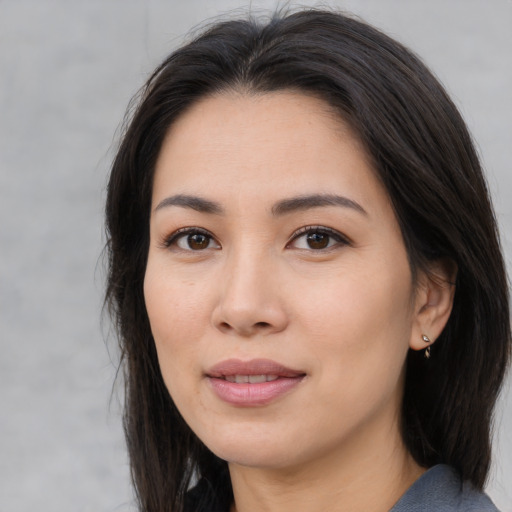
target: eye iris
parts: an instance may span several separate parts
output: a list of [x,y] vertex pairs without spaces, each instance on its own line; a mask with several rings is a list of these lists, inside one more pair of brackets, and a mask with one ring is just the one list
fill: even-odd
[[187,237],[187,241],[190,248],[194,250],[199,250],[208,248],[209,242],[209,238],[206,234],[196,233],[195,234],[191,234]]
[[313,249],[323,249],[327,247],[329,243],[329,235],[323,233],[317,232],[307,234],[307,242],[309,247]]

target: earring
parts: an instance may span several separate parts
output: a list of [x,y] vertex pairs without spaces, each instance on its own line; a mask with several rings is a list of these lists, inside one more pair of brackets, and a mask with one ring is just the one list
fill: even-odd
[[[430,345],[425,349],[424,356],[426,359],[430,359],[431,355],[431,349]],[[423,334],[422,336],[422,340],[426,343],[431,343],[431,341],[427,335]]]

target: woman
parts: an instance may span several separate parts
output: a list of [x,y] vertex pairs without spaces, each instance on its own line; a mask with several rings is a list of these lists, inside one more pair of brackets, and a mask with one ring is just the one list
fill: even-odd
[[490,464],[490,423],[510,354],[508,293],[494,216],[478,159],[463,120],[439,83],[412,53],[375,29],[341,14],[310,9],[262,23],[251,19],[217,24],[169,57],[150,78],[125,133],[111,172],[106,206],[110,261],[107,300],[118,328],[126,373],[125,424],[134,484],[142,511],[370,510],[497,510],[482,492]]

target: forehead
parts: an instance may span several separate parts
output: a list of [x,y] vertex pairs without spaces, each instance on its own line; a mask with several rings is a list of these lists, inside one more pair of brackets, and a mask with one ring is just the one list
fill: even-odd
[[200,152],[213,151],[221,152],[224,148],[233,148],[242,149],[258,143],[263,143],[266,150],[278,145],[284,150],[298,144],[303,144],[305,138],[310,140],[310,147],[314,146],[321,150],[318,138],[326,138],[330,140],[341,137],[357,146],[359,142],[347,125],[328,103],[318,98],[292,91],[278,91],[269,93],[247,93],[227,92],[206,97],[193,104],[169,128],[163,147],[164,152],[166,146],[174,152],[179,152],[180,146],[200,142],[197,148]]
[[289,91],[260,94],[225,93],[202,99],[185,112],[170,128],[162,146],[156,166],[153,201],[161,200],[165,194],[192,192],[201,195],[218,194],[229,200],[234,193],[278,199],[283,195],[295,195],[314,192],[329,193],[334,189],[357,196],[366,191],[385,193],[379,183],[359,140],[328,104],[317,98]]

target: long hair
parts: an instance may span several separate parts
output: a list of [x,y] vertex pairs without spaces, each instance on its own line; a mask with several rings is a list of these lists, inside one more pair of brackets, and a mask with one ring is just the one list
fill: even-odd
[[438,81],[413,53],[371,26],[339,13],[310,9],[287,15],[276,15],[266,22],[252,18],[218,23],[169,56],[150,77],[127,126],[111,170],[106,208],[106,223],[109,270],[106,300],[119,335],[125,374],[125,429],[135,487],[141,511],[181,511],[192,476],[204,479],[222,507],[227,509],[233,496],[226,463],[211,453],[187,426],[174,405],[162,379],[144,301],[143,284],[149,244],[150,203],[155,162],[170,125],[199,99],[231,89],[253,95],[288,89],[321,98],[333,108],[361,140],[380,180],[385,185],[399,222],[413,272],[428,269],[429,262],[447,258],[458,267],[453,311],[427,362],[412,350],[407,357],[401,431],[407,448],[421,466],[448,463],[480,489],[484,485],[490,464],[492,413],[510,356],[508,286],[494,215],[479,161],[464,121]]

